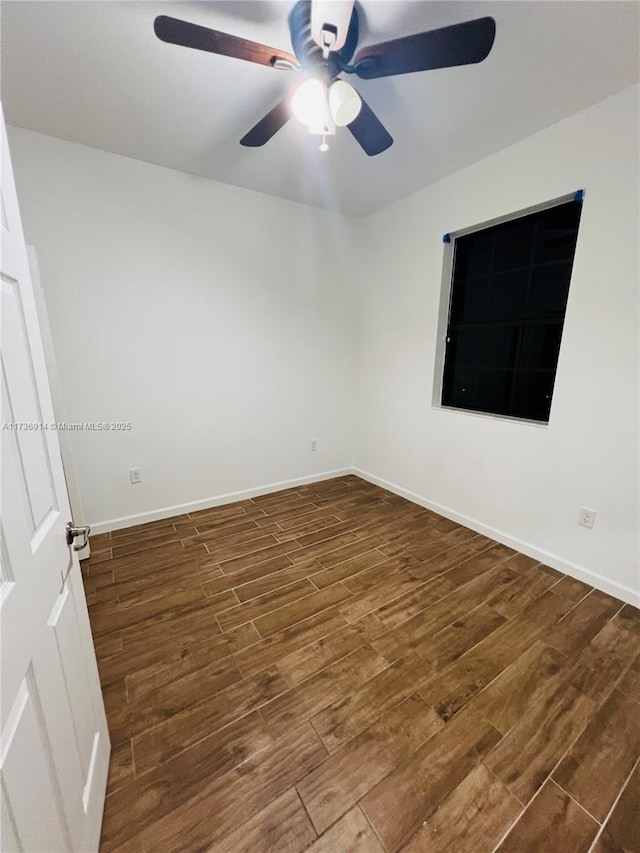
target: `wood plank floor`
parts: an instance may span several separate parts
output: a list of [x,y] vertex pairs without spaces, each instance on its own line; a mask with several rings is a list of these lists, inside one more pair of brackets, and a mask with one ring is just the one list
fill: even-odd
[[113,748],[100,851],[227,851],[231,853],[376,853],[398,851],[603,853],[640,852],[640,611],[352,475],[95,537],[83,572]]

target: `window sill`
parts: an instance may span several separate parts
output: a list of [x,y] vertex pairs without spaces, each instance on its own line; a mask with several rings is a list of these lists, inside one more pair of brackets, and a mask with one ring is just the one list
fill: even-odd
[[549,427],[549,422],[544,422],[514,417],[464,409],[438,404],[432,404],[430,409],[444,412],[448,412],[461,414],[477,418],[481,418],[503,423],[510,423],[546,429]]

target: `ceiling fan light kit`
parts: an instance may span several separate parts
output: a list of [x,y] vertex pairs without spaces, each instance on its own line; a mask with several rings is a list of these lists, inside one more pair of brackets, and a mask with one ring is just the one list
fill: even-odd
[[360,97],[355,89],[347,82],[339,79],[334,82],[329,89],[329,101],[331,113],[337,126],[347,126],[356,118],[360,111],[362,102]]
[[359,20],[355,0],[298,0],[291,10],[288,20],[293,54],[201,26],[165,16],[158,16],[153,23],[157,38],[169,43],[245,60],[280,70],[305,71],[311,78],[301,84],[292,97],[286,96],[267,113],[239,142],[244,146],[259,147],[268,142],[293,115],[309,128],[310,133],[323,135],[321,150],[327,151],[326,135],[334,135],[336,126],[346,126],[367,155],[375,156],[393,145],[393,138],[358,92],[339,75],[352,74],[363,79],[373,79],[435,69],[479,63],[489,55],[495,38],[495,20],[485,17],[364,47],[356,52],[359,36]]
[[298,87],[291,100],[291,110],[296,119],[309,128],[309,133],[323,135],[322,151],[328,150],[328,145],[324,139],[325,135],[334,135],[336,126],[345,126],[354,121],[361,109],[361,99],[353,87],[344,80],[336,80],[330,85],[328,90],[318,78],[312,78],[307,80]]

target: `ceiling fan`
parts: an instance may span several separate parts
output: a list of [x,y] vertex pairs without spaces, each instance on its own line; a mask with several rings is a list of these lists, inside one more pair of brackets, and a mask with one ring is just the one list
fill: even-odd
[[361,96],[339,75],[344,74],[369,79],[481,62],[489,55],[495,38],[495,20],[489,16],[364,47],[356,52],[359,36],[359,18],[354,0],[298,0],[291,10],[288,21],[294,54],[198,25],[166,16],[158,16],[154,22],[154,32],[161,41],[253,62],[281,70],[306,72],[309,78],[268,112],[240,141],[243,146],[258,147],[269,141],[293,115],[306,124],[311,132],[322,136],[321,150],[328,150],[326,137],[335,133],[335,127],[347,125],[351,133],[366,153],[371,156],[381,153],[393,144],[393,138]]

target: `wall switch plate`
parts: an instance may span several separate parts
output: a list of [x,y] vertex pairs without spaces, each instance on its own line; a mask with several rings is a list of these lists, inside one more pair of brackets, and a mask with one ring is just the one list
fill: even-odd
[[142,482],[142,476],[140,468],[133,468],[129,469],[130,479],[131,484],[137,484]]
[[579,524],[588,528],[593,528],[595,523],[596,511],[592,509],[582,507],[580,510],[578,522]]
[[317,440],[313,438],[310,442],[310,451],[313,452],[317,451]]

